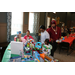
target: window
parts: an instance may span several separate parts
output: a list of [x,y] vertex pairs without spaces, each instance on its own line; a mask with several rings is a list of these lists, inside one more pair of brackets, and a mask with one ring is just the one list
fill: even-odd
[[30,11],[29,16],[29,27],[30,33],[33,33],[34,21],[34,13],[31,13]]
[[12,12],[12,17],[11,30],[11,35],[17,34],[17,31],[21,31],[22,34],[23,32],[23,12]]
[[50,17],[47,17],[47,28],[49,28],[50,24]]

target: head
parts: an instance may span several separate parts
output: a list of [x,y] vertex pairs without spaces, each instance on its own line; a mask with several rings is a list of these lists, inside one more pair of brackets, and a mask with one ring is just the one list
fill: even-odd
[[56,22],[57,21],[53,20],[51,22],[51,27],[56,28]]
[[50,25],[49,28],[51,27]]
[[49,39],[46,39],[44,43],[47,45],[49,44]]
[[67,28],[67,26],[64,27]]
[[28,29],[26,32],[27,37],[28,36],[30,35],[30,31]]
[[43,32],[45,31],[45,26],[43,25],[40,26],[40,31]]

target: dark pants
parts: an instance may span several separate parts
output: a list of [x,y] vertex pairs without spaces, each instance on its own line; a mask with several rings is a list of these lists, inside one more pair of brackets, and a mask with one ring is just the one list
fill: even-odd
[[54,56],[54,52],[56,51],[57,47],[57,43],[55,42],[52,43],[52,42],[49,43],[52,45],[51,56]]

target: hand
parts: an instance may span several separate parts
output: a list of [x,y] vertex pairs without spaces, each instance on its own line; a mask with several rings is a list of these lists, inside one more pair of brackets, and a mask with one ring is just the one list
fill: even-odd
[[43,42],[42,47],[44,44]]
[[41,33],[39,33],[38,36],[41,36]]
[[52,38],[50,39],[53,44],[53,39]]

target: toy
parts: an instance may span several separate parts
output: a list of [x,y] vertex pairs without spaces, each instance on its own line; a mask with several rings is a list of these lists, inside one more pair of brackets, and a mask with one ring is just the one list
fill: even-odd
[[43,52],[41,55],[40,53],[40,57],[44,60],[45,58],[45,54]]
[[56,62],[54,58],[51,56],[49,56],[45,55],[45,57],[44,61],[47,62]]
[[11,57],[9,61],[10,62],[21,62],[21,56],[17,56],[15,57]]
[[37,42],[35,45],[35,46],[37,49],[41,49],[42,45],[42,43],[41,42]]
[[45,45],[42,46],[46,49],[50,49],[50,47],[48,47]]
[[22,50],[20,50],[20,57],[21,55],[23,59],[24,57],[24,51]]
[[38,62],[40,59],[40,55],[37,51],[33,51],[33,56]]
[[14,37],[14,41],[22,42],[21,41],[21,31],[18,31],[17,34],[18,35]]
[[38,50],[42,51],[42,43],[41,42],[37,42],[35,45],[34,50]]
[[33,56],[29,55],[25,55],[24,58],[26,62],[30,61],[34,61],[34,60]]
[[34,48],[34,44],[35,46],[34,41],[33,39],[29,39],[31,40],[27,40],[26,44],[25,42],[25,47]]

